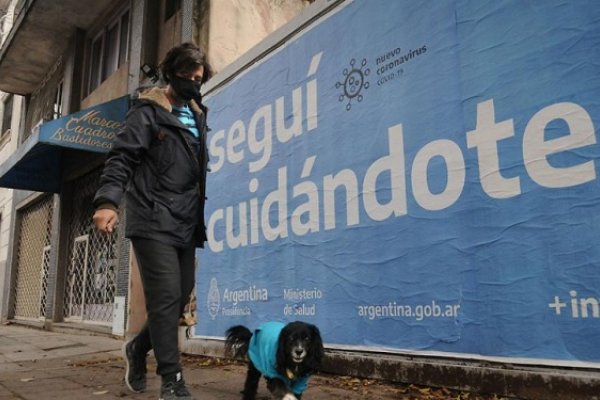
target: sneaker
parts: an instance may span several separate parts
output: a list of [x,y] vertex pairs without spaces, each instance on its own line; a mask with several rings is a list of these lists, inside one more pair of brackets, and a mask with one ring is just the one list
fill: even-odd
[[180,371],[176,376],[175,380],[171,380],[163,381],[161,387],[160,396],[159,400],[195,400],[187,389],[184,381],[181,376]]
[[122,353],[126,363],[125,384],[133,393],[142,393],[146,388],[146,374],[147,370],[146,365],[146,354],[136,354],[135,343],[133,339],[123,344]]

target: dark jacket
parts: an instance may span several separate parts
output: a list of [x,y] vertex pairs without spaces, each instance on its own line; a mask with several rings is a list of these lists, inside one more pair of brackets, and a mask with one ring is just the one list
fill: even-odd
[[206,177],[208,158],[206,142],[206,115],[194,101],[190,102],[200,136],[199,140],[171,113],[172,109],[163,88],[153,88],[141,94],[127,114],[125,127],[117,134],[112,149],[108,154],[100,181],[100,186],[93,200],[95,208],[117,208],[126,189],[126,236],[148,238],[179,246],[185,246],[192,243],[201,248],[206,240],[204,216]]

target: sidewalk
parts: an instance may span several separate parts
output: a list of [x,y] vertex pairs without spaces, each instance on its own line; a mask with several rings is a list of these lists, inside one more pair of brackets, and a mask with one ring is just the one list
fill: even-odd
[[[155,361],[149,356],[148,390],[142,394],[135,394],[128,391],[123,383],[124,365],[121,355],[122,341],[102,336],[80,335],[51,332],[13,325],[0,325],[0,400],[34,400],[72,399],[76,400],[91,399],[105,400],[126,399],[135,400],[158,399],[160,380],[155,374]],[[360,380],[347,377],[314,376],[304,398],[315,400],[334,399],[338,400],[381,399],[500,399],[492,396],[463,395],[443,389],[418,388],[411,385],[384,385],[371,380]],[[185,355],[183,359],[185,378],[190,390],[197,400],[239,399],[245,376],[245,366],[235,363],[224,363],[219,360]],[[263,379],[259,391],[259,399],[264,400],[270,399]]]

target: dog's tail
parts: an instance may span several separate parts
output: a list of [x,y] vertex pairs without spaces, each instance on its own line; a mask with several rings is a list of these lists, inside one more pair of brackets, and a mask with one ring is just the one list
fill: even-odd
[[243,358],[248,354],[249,343],[252,336],[252,332],[246,327],[241,325],[237,325],[230,328],[226,331],[225,352],[226,354],[235,358]]

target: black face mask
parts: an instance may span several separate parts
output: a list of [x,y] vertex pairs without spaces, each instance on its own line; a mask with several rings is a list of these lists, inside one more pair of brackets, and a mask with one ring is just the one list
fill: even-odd
[[200,91],[201,83],[197,81],[173,76],[171,79],[170,84],[173,89],[176,93],[178,97],[187,102],[192,99],[196,100],[197,103],[201,104],[201,95]]

